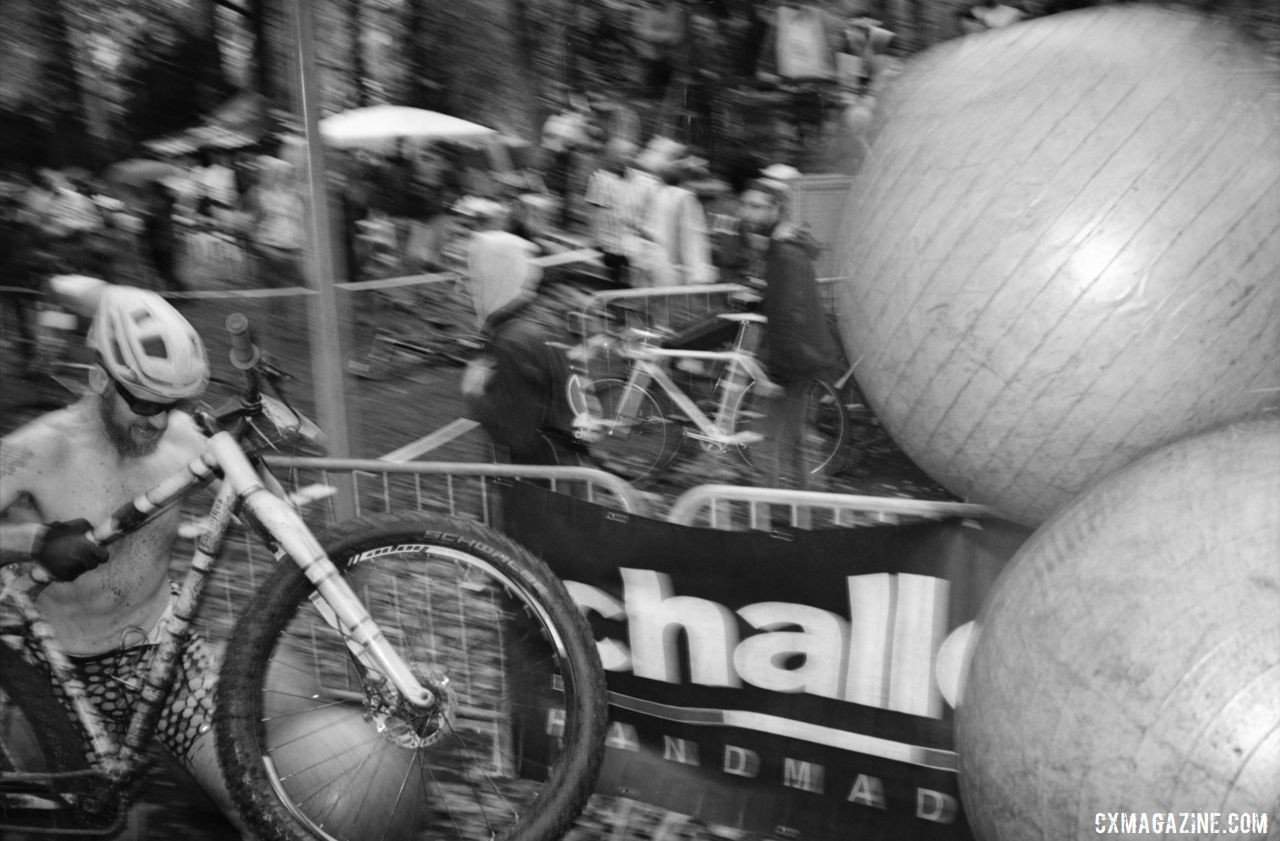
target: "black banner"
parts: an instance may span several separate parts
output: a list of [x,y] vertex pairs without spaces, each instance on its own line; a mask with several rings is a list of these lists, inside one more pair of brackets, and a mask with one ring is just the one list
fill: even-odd
[[959,810],[952,710],[967,638],[986,590],[1029,532],[1003,522],[951,520],[900,526],[764,533],[693,528],[625,515],[531,485],[516,484],[507,493],[505,532],[546,561],[561,576],[594,625],[613,701],[608,756],[598,791],[634,798],[715,823],[792,839],[969,839],[969,830]]

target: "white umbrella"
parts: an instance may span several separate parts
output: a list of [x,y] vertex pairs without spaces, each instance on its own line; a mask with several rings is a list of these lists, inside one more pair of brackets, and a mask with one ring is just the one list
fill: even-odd
[[487,127],[433,111],[400,106],[380,105],[343,112],[320,120],[320,131],[327,142],[336,147],[384,147],[388,141],[400,138],[428,140],[451,140],[455,141],[482,140],[494,137],[498,131]]

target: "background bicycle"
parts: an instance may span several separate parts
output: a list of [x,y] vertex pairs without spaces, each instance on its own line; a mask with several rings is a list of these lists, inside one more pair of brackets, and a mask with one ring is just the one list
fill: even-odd
[[[764,444],[768,401],[776,399],[777,387],[770,383],[755,355],[763,317],[749,312],[720,313],[699,321],[680,333],[666,328],[633,326],[640,319],[634,308],[622,307],[617,311],[623,323],[632,325],[615,331],[612,341],[589,340],[569,355],[595,400],[584,435],[594,456],[607,469],[638,483],[652,482],[676,461],[686,440],[697,441],[704,451],[719,453],[735,451],[750,469],[755,467],[751,448]],[[803,435],[807,463],[812,474],[835,472],[842,466],[848,425],[841,396],[832,384],[815,378],[806,388]],[[605,348],[605,361],[592,364],[591,349]]]

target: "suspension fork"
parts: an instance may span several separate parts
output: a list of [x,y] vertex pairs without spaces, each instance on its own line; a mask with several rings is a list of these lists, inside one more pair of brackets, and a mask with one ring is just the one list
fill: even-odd
[[432,705],[436,697],[415,678],[407,664],[388,640],[309,529],[289,504],[269,491],[234,438],[228,432],[220,432],[211,437],[209,445],[223,471],[225,479],[234,487],[244,506],[300,568],[314,585],[323,604],[320,613],[341,634],[354,655],[361,663],[385,676],[410,703],[424,707]]

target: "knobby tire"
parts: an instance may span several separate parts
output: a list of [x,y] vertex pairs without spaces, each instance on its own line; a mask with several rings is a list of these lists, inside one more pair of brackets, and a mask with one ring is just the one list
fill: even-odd
[[[620,379],[606,378],[593,382],[593,392],[600,406],[602,419],[619,424],[612,430],[606,429],[589,447],[592,457],[605,469],[637,485],[651,482],[668,468],[678,455],[683,437],[682,427],[669,417],[664,402],[647,389]],[[620,417],[618,412],[629,390],[635,393],[636,409],[630,418]]]
[[[812,379],[805,394],[806,403],[803,430],[806,460],[810,476],[831,475],[839,472],[847,463],[846,445],[849,439],[849,421],[839,393],[833,386],[823,380]],[[737,449],[742,459],[753,469],[759,469],[758,459],[752,456],[752,446],[770,446],[765,423],[771,399],[760,396],[758,384],[752,381],[743,391],[733,409],[733,431],[738,432],[747,430],[765,433],[765,439],[755,445],[741,446]]]
[[420,513],[364,517],[317,537],[389,639],[409,662],[416,676],[448,699],[452,713],[432,744],[402,742],[433,731],[410,708],[377,709],[378,692],[365,686],[365,672],[308,598],[315,589],[293,562],[282,561],[258,591],[231,635],[221,675],[216,723],[219,755],[231,793],[252,831],[274,841],[320,838],[369,841],[387,838],[531,841],[557,840],[579,814],[594,786],[602,757],[607,704],[603,672],[589,628],[563,585],[545,565],[508,539],[473,523]]

